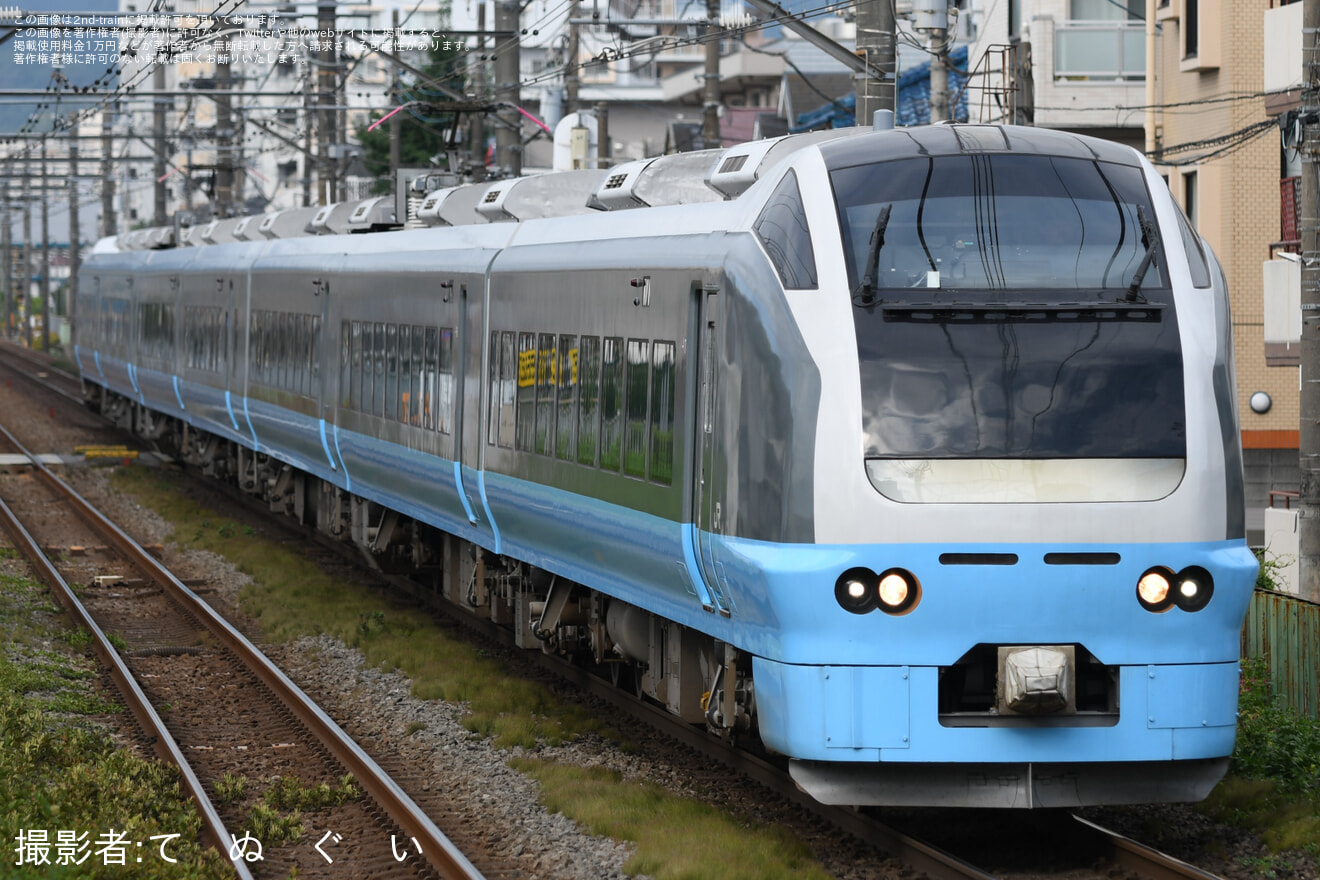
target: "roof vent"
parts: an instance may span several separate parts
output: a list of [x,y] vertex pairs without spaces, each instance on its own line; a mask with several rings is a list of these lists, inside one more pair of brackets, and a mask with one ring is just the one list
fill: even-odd
[[615,167],[590,196],[586,203],[589,208],[609,211],[648,207],[649,203],[637,194],[637,185],[646,169],[655,159],[644,159],[625,163]]

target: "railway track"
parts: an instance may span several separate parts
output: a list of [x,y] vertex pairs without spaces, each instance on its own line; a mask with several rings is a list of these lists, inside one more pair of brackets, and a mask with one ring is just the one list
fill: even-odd
[[[861,812],[821,805],[798,790],[784,771],[772,763],[729,746],[684,723],[655,706],[640,702],[607,682],[553,656],[532,652],[517,653],[610,705],[613,710],[627,713],[709,759],[718,761],[822,819],[902,861],[925,876],[945,880],[980,880],[996,876],[945,850],[929,844]],[[1076,833],[1087,839],[1087,845],[1109,866],[1149,880],[1218,880],[1217,876],[1165,855],[1076,816]],[[441,604],[431,605],[487,639],[512,647],[512,638],[500,628]],[[271,518],[281,527],[311,537],[330,550],[358,562],[343,546],[324,539],[312,530],[301,529],[277,518]],[[401,590],[426,599],[426,593],[409,579],[375,573]],[[269,515],[235,492],[230,496],[264,518]]]
[[[45,504],[7,486],[0,507],[8,531],[70,613],[93,633],[95,648],[156,755],[179,766],[185,788],[203,817],[209,843],[231,856],[240,877],[285,875],[295,869],[301,877],[342,876],[346,868],[362,877],[388,870],[393,877],[411,857],[410,875],[472,880],[484,875],[379,766],[229,622],[24,448],[8,430],[0,426],[0,437],[31,460],[31,472],[60,504],[68,504],[112,546],[115,555],[98,561],[98,567],[123,572],[128,565],[143,578],[112,574],[96,577],[80,599],[60,569],[86,566],[57,565],[43,549],[53,513]],[[328,832],[316,844],[257,849],[259,839],[233,820],[226,824],[201,778],[207,778],[212,790],[224,773],[245,767],[266,779],[281,779],[285,809],[325,795],[303,795],[299,780],[336,778],[344,767],[370,799],[365,805],[346,798],[322,817],[325,804],[317,805],[317,824]],[[147,691],[168,695],[170,724],[166,725]],[[42,512],[40,528],[15,509],[34,506]],[[106,630],[117,631],[129,661],[115,648]],[[339,799],[349,791],[342,782],[327,798]],[[400,860],[395,838],[404,840]],[[161,679],[144,687],[138,679]],[[81,559],[87,545],[72,551]]]

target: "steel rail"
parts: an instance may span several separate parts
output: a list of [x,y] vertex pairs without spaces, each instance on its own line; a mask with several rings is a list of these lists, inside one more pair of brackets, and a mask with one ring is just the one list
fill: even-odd
[[417,838],[427,862],[446,880],[483,880],[483,876],[440,830],[423,810],[315,703],[242,634],[111,521],[13,439],[9,432],[0,429],[31,461],[40,479],[67,498],[78,510],[80,514],[143,571],[163,585],[170,594],[201,621],[216,638],[232,650],[355,777],[358,782],[409,836]]
[[[57,598],[75,620],[90,631],[93,637],[92,647],[107,670],[144,733],[151,739],[153,750],[160,759],[172,763],[179,769],[183,786],[196,805],[202,820],[204,834],[218,851],[228,855],[233,840],[200,781],[167,728],[118,653],[56,568],[8,505],[0,499],[0,512],[3,516],[3,524],[43,580],[55,593]],[[0,424],[0,432],[38,467],[43,467],[33,454],[23,448],[4,426]],[[240,880],[254,880],[245,863],[230,859]]]
[[1101,826],[1074,813],[1073,818],[1100,838],[1108,850],[1109,860],[1122,867],[1135,872],[1151,880],[1223,880],[1219,876],[1165,854]]

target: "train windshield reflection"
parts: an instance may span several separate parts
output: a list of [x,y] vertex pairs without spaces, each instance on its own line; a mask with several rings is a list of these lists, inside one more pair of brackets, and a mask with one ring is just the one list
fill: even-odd
[[[836,169],[831,173],[852,287],[856,288],[864,274],[870,239],[878,214],[888,205],[891,211],[878,261],[875,289],[932,288],[981,291],[1032,290],[1108,290],[1128,288],[1146,250],[1137,208],[1155,216],[1140,171],[1137,167],[1066,157],[1003,154],[918,157]],[[1169,286],[1159,257],[1142,277],[1142,289]]]

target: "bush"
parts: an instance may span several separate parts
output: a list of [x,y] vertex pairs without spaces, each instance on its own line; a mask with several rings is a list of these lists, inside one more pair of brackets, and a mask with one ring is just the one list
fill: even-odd
[[1274,696],[1267,662],[1259,658],[1243,660],[1239,704],[1238,736],[1232,759],[1233,773],[1245,778],[1273,780],[1282,791],[1320,793],[1320,722],[1300,716],[1279,706]]

